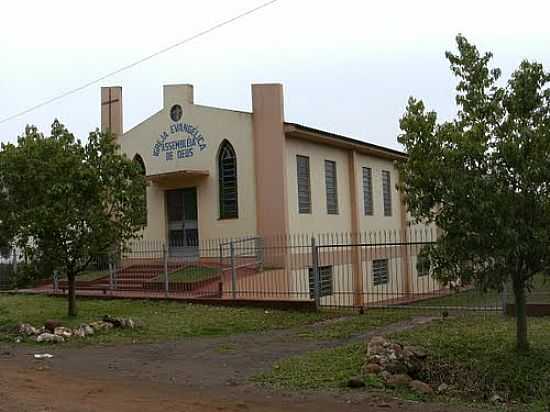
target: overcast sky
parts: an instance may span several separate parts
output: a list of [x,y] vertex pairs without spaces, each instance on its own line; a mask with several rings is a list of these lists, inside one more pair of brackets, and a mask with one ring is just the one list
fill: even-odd
[[[398,122],[410,94],[421,98],[444,118],[454,114],[454,81],[443,52],[455,48],[454,37],[460,31],[483,50],[493,50],[496,63],[507,77],[523,58],[540,61],[550,70],[550,2],[525,0],[519,1],[473,0],[447,1],[280,0],[272,6],[81,92],[16,119],[0,125],[0,142],[13,141],[30,122],[47,132],[54,118],[58,118],[80,137],[99,126],[100,86],[119,85],[123,87],[125,131],[161,108],[163,83],[191,83],[195,85],[195,99],[198,104],[251,111],[250,84],[256,82],[282,82],[285,86],[286,120],[328,130],[397,149]],[[129,1],[97,0],[86,2],[63,0],[49,1],[10,1],[3,5],[0,21],[0,120],[60,93],[78,86],[260,4],[266,0],[181,0]]]

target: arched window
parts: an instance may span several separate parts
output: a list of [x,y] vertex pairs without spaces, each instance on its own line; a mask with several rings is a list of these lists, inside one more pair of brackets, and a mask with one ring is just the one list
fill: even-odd
[[219,201],[220,219],[225,219],[238,218],[238,193],[237,170],[237,160],[235,152],[232,145],[225,139],[220,146],[218,154],[219,197]]
[[[146,175],[146,170],[144,162],[142,158],[138,153],[134,157],[133,161],[139,166],[141,173],[145,178]],[[144,216],[142,216],[142,223],[146,225],[147,223],[147,190],[145,187],[144,194]]]

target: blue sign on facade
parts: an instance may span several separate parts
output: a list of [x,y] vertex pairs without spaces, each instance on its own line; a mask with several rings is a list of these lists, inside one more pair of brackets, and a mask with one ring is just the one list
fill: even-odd
[[[153,147],[153,157],[161,157],[162,152],[166,161],[170,161],[176,159],[181,159],[193,157],[195,153],[203,151],[207,148],[206,140],[197,128],[190,124],[180,122],[171,124],[169,128],[161,133],[159,138]],[[177,139],[175,140],[167,141],[173,136]],[[181,134],[186,134],[188,137],[182,137]]]

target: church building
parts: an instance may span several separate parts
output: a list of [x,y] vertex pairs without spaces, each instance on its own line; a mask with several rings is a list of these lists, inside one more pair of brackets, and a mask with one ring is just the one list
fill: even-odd
[[256,236],[267,238],[278,235],[307,234],[334,232],[356,233],[377,230],[400,230],[406,228],[406,213],[397,190],[398,174],[395,162],[407,159],[404,153],[356,139],[285,121],[283,87],[279,84],[252,84],[252,113],[195,104],[193,85],[165,85],[163,108],[128,131],[123,128],[122,88],[118,87],[101,88],[101,127],[114,133],[123,153],[141,165],[147,180],[147,224],[143,234],[144,239],[166,241],[184,246],[195,245],[202,240]]
[[[215,259],[224,267],[226,239],[232,239],[230,249],[238,242],[244,266],[254,265],[253,271],[238,273],[233,255],[231,269],[223,270],[221,296],[306,300],[311,297],[313,273],[312,236],[321,244],[317,263],[324,288],[322,305],[355,305],[406,298],[415,293],[423,296],[441,288],[438,282],[432,281],[418,255],[423,245],[417,242],[406,244],[408,234],[401,237],[394,235],[407,233],[410,225],[408,214],[396,186],[399,180],[397,163],[406,160],[406,154],[357,139],[285,121],[283,86],[279,84],[252,84],[252,113],[195,104],[192,85],[165,85],[163,108],[130,130],[123,130],[122,91],[119,87],[101,88],[101,126],[115,135],[123,153],[140,165],[148,183],[146,196],[147,212],[143,240],[167,244],[168,259],[182,263]],[[380,233],[385,236],[372,239],[364,234]],[[254,241],[255,245],[248,251],[242,243]],[[427,226],[417,225],[420,231],[430,230]]]

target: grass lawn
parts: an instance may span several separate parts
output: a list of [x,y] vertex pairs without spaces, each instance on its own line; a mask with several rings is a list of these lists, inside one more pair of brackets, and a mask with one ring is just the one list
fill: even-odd
[[529,337],[532,347],[530,353],[522,354],[515,352],[515,319],[504,319],[497,315],[485,317],[468,317],[458,320],[439,321],[428,327],[396,335],[394,339],[404,343],[424,346],[432,354],[424,378],[431,383],[437,385],[443,382],[457,386],[461,395],[476,398],[489,397],[495,393],[508,400],[524,402],[550,401],[550,318],[529,318]]
[[[184,283],[188,282],[191,283],[209,279],[219,276],[219,270],[215,268],[196,266],[190,266],[181,269],[175,272],[169,273],[169,282],[180,282]],[[154,281],[164,281],[164,275],[154,278]]]
[[[498,308],[502,306],[502,298],[501,294],[495,291],[489,291],[486,293],[476,290],[466,290],[466,291],[454,293],[447,296],[440,297],[427,300],[416,303],[412,306],[460,306],[487,308]],[[535,277],[533,290],[527,296],[528,303],[546,303],[550,304],[550,278],[540,275]],[[513,290],[510,285],[507,290],[507,302],[513,303],[514,299]]]
[[485,309],[492,308],[496,310],[502,306],[502,298],[497,292],[491,291],[484,293],[477,290],[466,290],[459,292],[455,292],[445,296],[429,299],[417,302],[411,305],[418,307],[426,306],[455,307],[465,307]]
[[[92,271],[85,271],[81,273],[76,277],[77,281],[91,281],[110,276],[109,275],[109,273],[105,271],[96,271],[90,270]],[[59,279],[65,281],[67,280],[67,276],[63,276]]]
[[354,344],[332,349],[326,349],[309,353],[305,355],[288,358],[275,364],[272,371],[255,377],[253,381],[276,389],[295,390],[324,390],[343,389],[348,379],[359,374],[362,364],[363,344]]
[[367,311],[364,315],[352,314],[336,319],[330,319],[324,322],[319,323],[313,327],[304,328],[300,331],[298,336],[305,338],[323,340],[331,340],[346,339],[355,336],[364,334],[373,329],[382,327],[389,324],[407,320],[418,314],[418,312],[398,309],[394,310],[384,310],[375,309]]
[[330,312],[320,313],[268,310],[253,308],[230,308],[171,302],[136,300],[102,300],[82,299],[78,300],[79,316],[75,319],[66,318],[67,303],[65,299],[45,296],[13,295],[0,294],[0,342],[13,342],[15,335],[14,329],[18,323],[24,322],[39,326],[49,319],[62,320],[67,326],[76,327],[81,323],[100,319],[106,314],[118,317],[130,317],[143,322],[145,326],[141,329],[127,330],[113,330],[82,341],[88,344],[109,343],[150,342],[164,341],[197,336],[218,336],[296,327],[331,318],[338,315]]
[[[531,318],[529,322],[532,350],[527,354],[519,354],[514,350],[515,338],[515,323],[513,319],[506,320],[497,315],[484,316],[473,316],[436,322],[430,325],[394,335],[392,339],[404,344],[420,345],[426,348],[430,354],[426,370],[421,378],[436,387],[443,382],[455,387],[447,396],[462,401],[485,401],[496,393],[506,400],[517,402],[515,411],[546,411],[550,401],[550,326],[550,318]],[[349,378],[359,375],[364,359],[365,343],[358,343],[334,349],[324,350],[285,360],[276,364],[271,372],[257,377],[256,382],[273,387],[298,390],[341,389]],[[369,387],[380,388],[380,381],[376,378],[368,378],[366,382]],[[399,392],[400,396],[410,397],[411,393]]]

